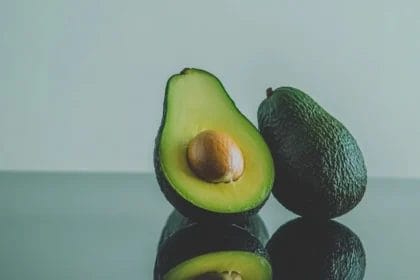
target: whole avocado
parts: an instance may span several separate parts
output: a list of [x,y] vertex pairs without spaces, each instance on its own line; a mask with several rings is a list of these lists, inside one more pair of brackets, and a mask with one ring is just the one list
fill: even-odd
[[316,219],[324,219],[333,218],[345,214],[356,206],[361,200],[365,192],[367,183],[367,171],[362,153],[357,144],[356,140],[344,126],[319,105],[308,95],[298,89],[290,87],[280,87],[273,91],[270,87],[267,91],[267,97],[260,105],[258,109],[258,123],[260,131],[265,139],[272,153],[275,166],[275,180],[273,190],[273,194],[280,203],[293,212],[299,215]]

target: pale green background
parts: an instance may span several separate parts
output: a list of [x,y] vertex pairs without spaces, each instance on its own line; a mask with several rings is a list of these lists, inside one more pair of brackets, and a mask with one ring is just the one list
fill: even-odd
[[418,160],[420,156],[419,72],[420,68],[420,5],[418,1],[241,1],[237,0],[189,1],[10,1],[0,0],[0,169],[37,170],[152,171],[153,140],[160,121],[164,88],[167,77],[187,66],[204,68],[219,76],[241,110],[256,124],[256,108],[265,95],[265,88],[269,86],[292,85],[307,91],[327,109],[345,123],[357,139],[365,155],[372,176],[420,176]]

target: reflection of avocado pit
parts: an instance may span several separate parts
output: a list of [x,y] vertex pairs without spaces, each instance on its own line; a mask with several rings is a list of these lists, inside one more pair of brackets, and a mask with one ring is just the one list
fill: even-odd
[[233,271],[227,272],[229,271],[225,271],[221,273],[215,272],[209,272],[198,276],[192,279],[193,280],[241,280],[243,279],[241,275],[237,272]]
[[193,138],[190,142],[187,149],[187,158],[190,167],[196,175],[206,181],[215,183],[222,182],[230,182],[238,180],[244,171],[244,162],[242,154],[239,148],[232,138],[229,135],[211,130],[205,130]]

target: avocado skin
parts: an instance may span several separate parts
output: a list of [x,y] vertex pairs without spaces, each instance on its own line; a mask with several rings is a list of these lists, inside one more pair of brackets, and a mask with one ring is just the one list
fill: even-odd
[[[161,137],[166,121],[168,89],[169,82],[173,77],[180,74],[176,74],[169,78],[168,82],[165,89],[165,96],[163,104],[163,114],[160,126],[155,140],[154,153],[154,163],[155,175],[161,190],[168,201],[180,212],[185,216],[197,221],[216,222],[223,223],[246,222],[249,217],[257,213],[261,209],[268,199],[269,195],[260,205],[252,209],[238,213],[219,213],[205,210],[205,209],[198,207],[186,200],[176,192],[167,179],[160,163],[160,154],[159,150]],[[212,74],[204,70],[192,68],[186,68],[179,73],[182,75],[189,69],[193,69],[197,71],[201,71],[216,78],[225,91],[223,84]],[[229,95],[225,96],[230,99],[234,108],[237,112],[239,114],[247,120],[247,119],[237,108],[234,102]]]
[[354,208],[361,200],[366,190],[367,178],[367,172],[362,153],[358,146],[356,141],[346,128],[305,93],[295,88],[289,87],[282,87],[277,89],[262,102],[258,109],[258,122],[259,128],[272,153],[276,174],[273,190],[273,194],[281,204],[291,211],[301,216],[322,219],[334,218],[344,214]]
[[273,280],[287,279],[292,280],[360,280],[364,278],[366,263],[366,258],[362,243],[356,234],[340,223],[330,220],[320,221],[310,220],[303,218],[299,218],[285,224],[278,229],[267,244],[267,249],[269,253],[273,270]]
[[267,252],[259,240],[245,230],[235,225],[222,224],[217,226],[206,224],[198,224],[197,223],[184,227],[165,238],[161,238],[160,247],[159,245],[154,270],[154,280],[160,280],[171,269],[183,262],[195,257],[208,253],[224,251],[244,251],[253,253],[269,260]]
[[[189,218],[182,215],[179,211],[173,210],[168,218],[162,231],[158,247],[160,247],[171,235],[180,230],[196,224],[198,224]],[[264,222],[258,214],[251,216],[245,222],[232,224],[245,230],[251,234],[255,237],[264,245],[268,242],[269,236],[267,229]],[[199,224],[205,224],[209,227],[219,227],[219,223],[214,223],[202,222]]]

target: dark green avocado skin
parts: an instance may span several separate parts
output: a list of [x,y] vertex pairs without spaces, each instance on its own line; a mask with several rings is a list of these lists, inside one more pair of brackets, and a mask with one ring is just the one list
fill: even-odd
[[[197,224],[198,223],[184,216],[177,210],[173,210],[169,216],[162,231],[159,243],[159,247],[173,234],[178,231],[184,228]],[[255,237],[264,245],[268,242],[269,236],[267,229],[264,222],[258,214],[251,216],[244,222],[232,224],[245,230],[249,233]],[[199,224],[205,224],[209,227],[218,227],[220,223],[202,222]]]
[[[171,234],[165,233],[165,229],[163,230],[159,246],[154,269],[154,280],[161,280],[166,273],[171,269],[181,263],[192,258],[208,253],[224,251],[241,251],[250,252],[268,259],[268,255],[262,243],[254,236],[244,229],[236,225],[229,225],[225,224],[215,225],[193,223],[189,225],[181,222],[179,225],[180,229],[171,228]],[[180,221],[169,221],[176,223]]]
[[[166,122],[168,87],[168,82],[165,92],[165,96],[163,106],[163,115],[157,135],[155,139],[154,154],[154,166],[156,178],[161,190],[169,202],[180,212],[185,216],[197,221],[201,221],[225,223],[246,222],[249,217],[257,213],[262,207],[268,199],[268,196],[261,204],[254,208],[240,213],[219,213],[210,211],[196,206],[178,194],[167,179],[162,169],[160,161],[160,151],[159,153],[161,135]],[[198,70],[208,73],[209,75],[213,75],[203,70]],[[180,72],[182,74],[187,68]],[[241,114],[239,109],[237,113]],[[219,84],[223,87],[222,83]]]
[[273,280],[284,280],[282,279],[294,280],[362,280],[365,274],[366,260],[365,252],[361,242],[357,235],[348,228],[341,224],[331,220],[316,221],[303,218],[298,218],[280,227],[271,238],[267,245],[267,249],[269,253],[273,270]]
[[337,217],[344,214],[354,208],[361,200],[365,192],[367,183],[367,172],[362,153],[350,132],[336,119],[327,112],[309,96],[296,88],[288,87],[281,87],[270,93],[258,108],[258,122],[259,128],[272,153],[276,174],[273,190],[273,194],[281,204],[291,211],[301,216],[317,219],[325,219]]

